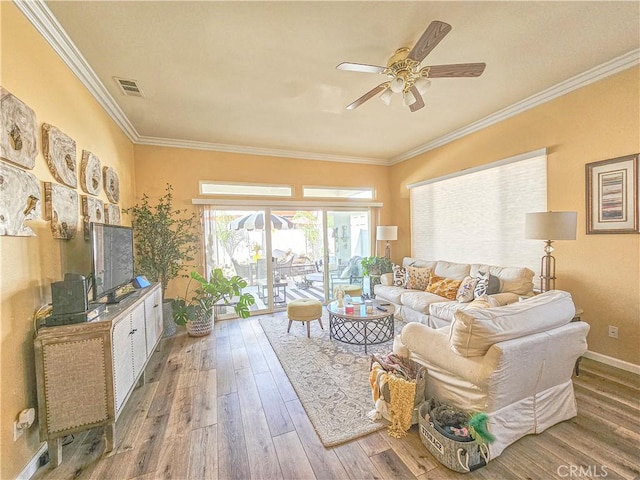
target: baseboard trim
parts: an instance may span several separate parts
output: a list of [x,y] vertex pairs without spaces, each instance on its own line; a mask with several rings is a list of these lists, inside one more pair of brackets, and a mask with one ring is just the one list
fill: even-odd
[[40,458],[48,449],[47,442],[43,442],[33,458],[32,458],[21,472],[16,476],[17,480],[27,480],[31,479],[38,469],[39,467],[38,463]]
[[635,374],[640,376],[640,365],[638,365],[615,358],[591,351],[587,351],[584,355],[585,358],[588,358],[598,362],[624,370]]

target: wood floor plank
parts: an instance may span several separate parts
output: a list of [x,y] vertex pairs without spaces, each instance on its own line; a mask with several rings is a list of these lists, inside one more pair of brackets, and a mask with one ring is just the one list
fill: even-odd
[[173,399],[173,403],[171,406],[167,426],[165,430],[165,438],[173,438],[184,433],[192,429],[193,406],[196,387],[185,388],[177,389]]
[[256,343],[251,343],[245,344],[248,357],[251,368],[254,373],[260,373],[270,371],[269,366],[264,355],[261,347],[259,343],[255,342]]
[[419,436],[417,425],[414,425],[406,436],[399,439],[388,436],[386,429],[381,431],[381,435],[385,435],[391,447],[395,452],[404,462],[415,476],[419,476],[426,472],[430,471],[438,466],[439,462],[433,457],[422,443]]
[[159,416],[168,415],[174,396],[175,396],[180,373],[181,365],[175,356],[172,358],[168,359],[168,363],[158,384],[156,393],[147,413],[147,416]]
[[391,449],[389,449],[371,456],[370,459],[382,476],[383,478],[404,479],[414,479],[416,478],[396,453]]
[[216,366],[217,394],[219,396],[230,394],[237,391],[236,381],[233,366],[233,362],[231,352],[231,347],[228,342],[226,337],[218,338],[218,342],[216,348]]
[[257,343],[257,338],[255,333],[251,324],[252,322],[256,322],[255,318],[250,317],[248,318],[239,320],[239,324],[244,344],[246,346]]
[[149,410],[158,387],[159,382],[147,383],[134,390],[130,398],[126,407],[120,416],[116,424],[116,431],[117,443],[114,447],[115,453],[121,453],[127,450],[133,449],[136,444],[143,424]]
[[231,352],[234,370],[240,370],[245,369],[250,367],[249,357],[248,356],[247,351],[244,346],[241,347],[233,348]]
[[382,452],[390,449],[391,447],[389,443],[385,437],[387,436],[386,432],[382,433],[383,432],[378,431],[365,436],[358,439],[357,441],[368,456],[372,456]]
[[68,457],[66,462],[56,469],[56,474],[63,479],[74,479],[78,478],[85,479],[89,479],[93,471],[96,467],[99,459],[104,451],[105,447],[104,432],[104,428],[97,428],[91,430],[80,436],[74,449],[67,452]]
[[297,399],[297,395],[289,379],[281,365],[270,344],[266,339],[260,339],[258,343],[262,349],[263,355],[267,363],[268,369],[273,377],[281,396],[285,402]]
[[229,327],[228,325],[229,333],[229,342],[232,349],[244,347],[244,341],[242,335],[241,329],[238,321],[229,321]]
[[580,365],[581,372],[589,372],[598,378],[604,379],[613,384],[623,385],[640,392],[640,375],[604,364],[588,358],[583,358]]
[[637,390],[628,387],[624,385],[616,385],[605,379],[592,375],[587,372],[573,379],[574,386],[589,390],[594,396],[598,395],[615,401],[636,412],[640,412],[640,397]]
[[133,450],[134,456],[132,463],[125,478],[131,478],[155,471],[157,468],[164,437],[169,418],[169,414],[147,417],[142,427],[141,435],[139,439],[140,445]]
[[220,479],[234,479],[245,480],[251,477],[244,433],[241,410],[237,393],[231,393],[227,395],[218,396],[218,464],[219,468],[218,473]]
[[253,375],[254,377],[272,436],[275,436],[295,430],[293,424],[287,410],[285,403],[282,398],[270,372],[264,372]]
[[217,370],[205,370],[198,372],[197,383],[197,387],[195,387],[195,392],[192,411],[192,428],[195,429],[216,424],[217,420]]
[[153,477],[155,479],[160,479],[169,480],[174,479],[179,480],[187,478],[188,470],[191,434],[190,436],[190,430],[184,433],[165,438],[159,460],[157,468]]
[[191,431],[191,436],[189,456],[189,464],[187,477],[191,480],[218,480],[218,465],[217,424],[195,429]]
[[239,401],[242,414],[243,427],[252,479],[277,479],[282,478],[282,474],[264,411],[261,407],[261,401],[251,368],[236,371]]
[[205,348],[202,349],[200,360],[200,370],[210,370],[216,368],[216,343],[214,342],[212,343],[207,343]]
[[299,400],[294,400],[286,403],[286,406],[291,418],[298,436],[316,476],[319,478],[340,479],[344,479],[348,478],[347,473],[333,449],[326,449],[321,442],[313,426]]
[[357,442],[352,442],[334,447],[334,451],[340,460],[347,473],[351,479],[383,479],[384,477],[363,450]]
[[[128,475],[133,468],[132,466],[135,462],[136,454],[135,450],[129,450],[107,457],[103,457],[93,471],[89,480],[121,479],[126,479],[133,478]],[[49,477],[52,479],[57,477]]]
[[317,478],[306,455],[303,447],[295,431],[291,431],[274,437],[273,441],[281,468],[283,477],[286,479],[312,480]]

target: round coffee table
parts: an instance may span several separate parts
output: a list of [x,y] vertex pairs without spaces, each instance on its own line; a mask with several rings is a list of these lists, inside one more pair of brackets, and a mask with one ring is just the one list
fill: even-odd
[[[368,345],[384,343],[392,339],[394,334],[394,318],[395,308],[392,304],[382,305],[374,300],[374,313],[367,314],[364,303],[354,306],[354,313],[346,313],[344,308],[338,308],[338,301],[333,301],[326,306],[329,313],[329,326],[330,338],[346,343],[356,345],[364,345],[366,354]],[[386,310],[378,310],[377,306]]]

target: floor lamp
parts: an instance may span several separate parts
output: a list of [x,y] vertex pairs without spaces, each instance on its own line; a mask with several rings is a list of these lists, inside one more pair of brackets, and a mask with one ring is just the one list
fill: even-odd
[[534,213],[527,213],[525,219],[525,238],[529,239],[546,240],[546,245],[544,248],[546,255],[541,258],[541,291],[547,291],[555,289],[555,282],[556,278],[555,271],[556,262],[555,257],[551,255],[554,249],[552,245],[552,241],[557,240],[576,240],[577,212],[536,212]]
[[385,250],[385,257],[390,260],[390,246],[389,241],[393,241],[397,240],[397,226],[377,226],[376,233],[376,239],[379,241],[386,241]]

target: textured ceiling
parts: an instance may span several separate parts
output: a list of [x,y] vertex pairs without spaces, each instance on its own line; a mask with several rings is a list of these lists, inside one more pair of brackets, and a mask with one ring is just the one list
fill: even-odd
[[[71,2],[45,2],[131,124],[140,143],[202,142],[204,148],[261,149],[319,156],[353,157],[386,164],[462,128],[613,59],[640,48],[640,2],[315,2],[111,1]],[[388,108],[376,97],[351,112],[344,107],[386,79],[380,75],[335,70],[342,61],[384,65],[398,47],[412,46],[433,19],[452,24],[452,30],[424,61],[423,65],[475,62],[486,62],[486,70],[480,78],[434,79],[424,98],[426,107],[412,114],[397,96]],[[144,98],[123,96],[113,77],[137,79],[144,93]]]

